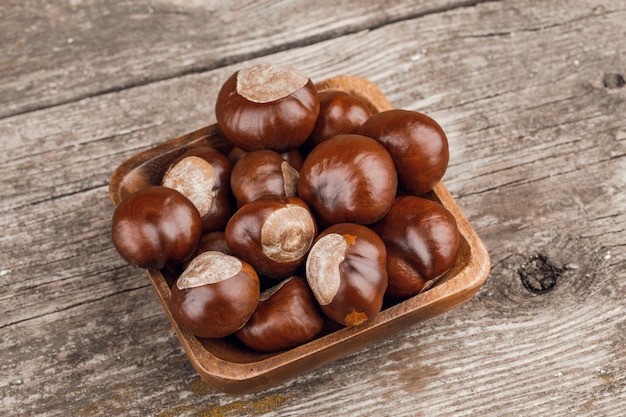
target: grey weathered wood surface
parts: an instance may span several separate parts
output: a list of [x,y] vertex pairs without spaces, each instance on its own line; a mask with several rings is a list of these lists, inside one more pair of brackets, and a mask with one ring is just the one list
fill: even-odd
[[[366,0],[348,2],[164,0],[131,2],[98,0],[37,2],[12,0],[0,3],[0,286],[0,415],[91,416],[99,415],[150,416],[288,415],[439,416],[485,415],[622,416],[626,405],[626,184],[626,6],[621,2],[581,0],[424,1],[385,3]],[[125,159],[156,144],[214,122],[214,97],[224,79],[238,68],[257,62],[289,63],[317,80],[337,75],[359,75],[375,81],[396,107],[424,111],[440,122],[450,139],[451,159],[445,182],[489,249],[493,265],[490,278],[474,299],[458,308],[280,386],[253,395],[223,395],[204,384],[187,361],[142,271],[126,266],[109,243],[111,207],[106,191],[111,173]],[[552,277],[557,283],[542,295],[527,289],[549,284]]]

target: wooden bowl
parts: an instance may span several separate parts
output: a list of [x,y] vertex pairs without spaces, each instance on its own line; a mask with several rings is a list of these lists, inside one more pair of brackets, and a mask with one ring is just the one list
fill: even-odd
[[[255,352],[242,345],[233,337],[213,340],[197,338],[176,324],[168,307],[171,281],[166,278],[167,273],[157,270],[147,270],[147,275],[179,339],[195,369],[209,385],[224,392],[241,393],[258,391],[278,384],[288,379],[322,365],[396,333],[421,321],[449,310],[470,299],[485,281],[490,271],[490,261],[486,249],[441,181],[432,192],[432,198],[442,203],[455,216],[461,235],[460,253],[454,268],[432,286],[416,296],[393,305],[385,305],[382,310],[374,319],[355,327],[328,326],[320,337],[310,342],[292,349],[272,354]],[[117,205],[129,194],[147,186],[159,184],[165,171],[173,160],[187,150],[195,146],[208,144],[226,154],[232,147],[216,125],[211,125],[166,142],[131,158],[118,167],[111,177],[109,192],[113,204]],[[346,91],[366,101],[375,112],[391,109],[391,105],[375,84],[363,78],[342,76],[329,79],[317,84],[318,90],[335,89]]]

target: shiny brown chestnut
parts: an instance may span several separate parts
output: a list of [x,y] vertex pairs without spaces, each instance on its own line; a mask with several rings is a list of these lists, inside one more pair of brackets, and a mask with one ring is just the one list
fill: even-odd
[[394,200],[397,189],[397,176],[393,162],[389,154],[383,146],[375,140],[361,135],[348,134],[336,136],[321,143],[306,157],[301,170],[298,185],[298,196],[308,204],[322,224],[349,223],[370,224],[380,219],[386,214]]
[[259,274],[274,279],[282,279],[292,275],[303,262],[308,251],[317,233],[317,225],[307,205],[300,199],[296,197],[263,197],[241,207],[232,217],[226,226],[225,235],[227,246],[232,253],[252,265]]
[[294,276],[286,279],[275,286],[263,292],[256,310],[245,326],[235,333],[239,340],[252,349],[263,352],[274,352],[295,347],[311,340],[318,336],[322,330],[324,323],[323,315],[305,279],[301,277]]
[[449,160],[449,153],[447,137],[439,124],[427,115],[414,111],[394,109],[376,114],[366,121],[360,129],[360,134],[374,138],[384,145],[389,152],[395,164],[398,175],[400,188],[412,195],[422,195],[431,190],[442,178],[447,168]]
[[320,109],[318,118],[315,126],[309,137],[302,147],[308,152],[323,141],[340,134],[357,134],[363,123],[371,117],[372,111],[364,101],[352,94],[338,90],[326,90],[318,93],[320,104]]
[[[283,159],[289,163],[293,168],[299,171],[302,165],[304,159],[301,153],[298,149],[293,149],[291,150],[278,153],[283,157]],[[237,147],[233,147],[228,153],[227,157],[232,164],[236,164],[242,157],[248,153],[242,149]]]
[[115,209],[112,220],[112,240],[115,247],[121,256],[132,265],[148,269],[161,269],[165,266],[184,262],[193,254],[197,246],[202,230],[202,222],[198,211],[190,200],[174,189],[157,186],[153,186],[134,192],[121,202]]
[[196,336],[206,338],[220,338],[232,334],[244,326],[257,307],[260,295],[260,284],[257,274],[251,266],[237,258],[217,251],[208,251],[202,253],[194,258],[173,285],[169,305],[169,309],[175,321],[183,328],[188,330]]
[[216,118],[222,132],[234,145],[247,151],[263,149],[271,149],[279,152],[297,148],[304,142],[314,128],[319,112],[319,98],[316,88],[309,78],[294,68],[268,64],[260,64],[255,66],[239,70],[228,78],[218,93],[215,109]]
[[387,296],[391,298],[407,298],[417,294],[424,289],[427,283],[432,283],[453,267],[457,259],[460,240],[460,234],[454,217],[445,207],[431,200],[414,196],[401,196],[396,199],[389,212],[381,221],[372,226],[385,243],[387,250],[387,267],[389,282]]
[[201,236],[195,253],[197,255],[203,252],[210,251],[216,251],[231,255],[226,244],[225,237],[225,233],[222,231],[215,231],[213,232],[206,233]]
[[193,255],[182,265],[183,269],[187,267],[193,258],[204,252],[211,251],[216,251],[224,253],[228,255],[232,255],[228,248],[226,244],[225,237],[225,233],[222,231],[215,231],[202,234],[200,238],[196,249]]
[[313,244],[306,262],[306,278],[316,299],[327,316],[338,323],[349,326],[358,325],[374,317],[381,309],[387,285],[386,256],[386,248],[380,237],[367,227],[357,224],[344,223],[334,225],[322,232]]
[[239,207],[264,196],[296,196],[299,173],[277,152],[270,150],[251,151],[245,155],[234,165],[230,179],[230,187]]
[[216,150],[206,146],[202,146],[189,150],[172,162],[162,181],[163,186],[176,189],[192,201],[201,215],[204,232],[223,230],[228,220],[235,210],[235,206],[230,191],[230,178],[232,165],[225,155]]

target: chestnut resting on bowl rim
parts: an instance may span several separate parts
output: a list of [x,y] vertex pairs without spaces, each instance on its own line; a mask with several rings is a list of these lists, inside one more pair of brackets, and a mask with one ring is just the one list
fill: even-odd
[[319,99],[317,90],[310,79],[294,68],[268,64],[262,64],[239,70],[229,77],[220,90],[216,101],[215,112],[218,124],[224,135],[236,146],[246,151],[269,149],[281,152],[296,148],[304,142],[313,130],[319,113]]

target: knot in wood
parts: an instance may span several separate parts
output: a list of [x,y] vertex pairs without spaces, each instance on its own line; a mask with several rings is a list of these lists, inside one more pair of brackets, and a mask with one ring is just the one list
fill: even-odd
[[562,275],[563,269],[551,264],[545,255],[539,254],[530,257],[527,262],[521,265],[518,274],[524,287],[530,292],[536,294],[544,294],[549,292],[555,288],[558,278]]
[[624,79],[623,75],[614,73],[604,74],[603,81],[603,85],[605,88],[612,89],[623,88],[626,83],[625,79]]

